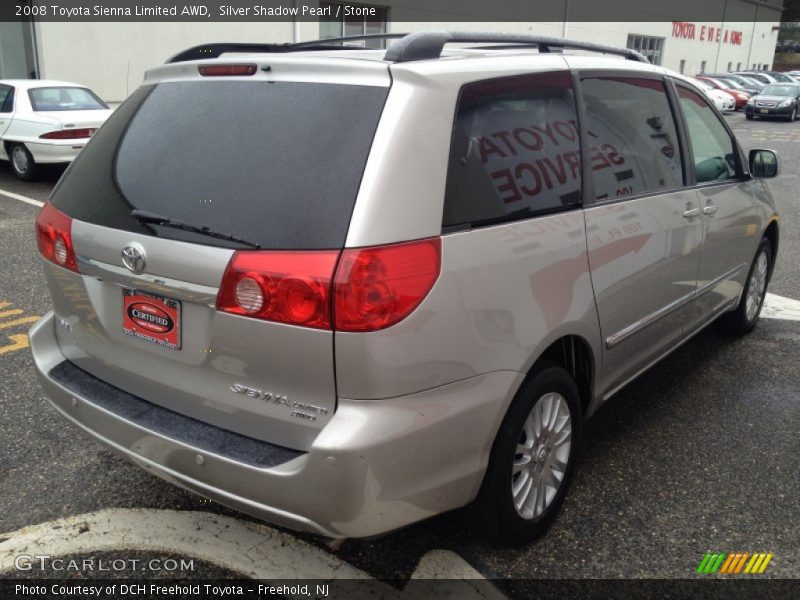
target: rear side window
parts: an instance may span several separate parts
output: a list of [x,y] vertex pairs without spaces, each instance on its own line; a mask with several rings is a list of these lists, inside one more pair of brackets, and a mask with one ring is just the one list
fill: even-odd
[[13,112],[14,88],[10,86],[0,85],[0,113],[8,113]]
[[695,176],[698,183],[730,180],[737,178],[736,151],[734,141],[717,115],[705,99],[695,92],[679,84],[677,88],[694,159]]
[[584,78],[581,83],[585,104],[589,150],[595,195],[598,200],[678,188],[683,185],[683,168],[676,126],[663,82],[659,80],[630,77]]
[[28,93],[32,107],[34,111],[61,111],[84,110],[97,110],[108,109],[108,106],[91,91],[85,88],[71,87],[44,87],[30,89]]
[[142,226],[129,214],[134,208],[243,239],[269,249],[308,249],[341,248],[344,243],[361,178],[388,89],[381,87],[291,82],[262,82],[231,80],[164,83],[140,90],[116,111],[79,155],[55,192],[53,204],[74,218],[105,226],[211,245],[229,245],[226,241],[154,225]]
[[484,81],[464,86],[460,95],[452,138],[442,226],[479,225],[529,217],[580,206],[580,150],[575,101],[570,74],[566,72],[553,72]]

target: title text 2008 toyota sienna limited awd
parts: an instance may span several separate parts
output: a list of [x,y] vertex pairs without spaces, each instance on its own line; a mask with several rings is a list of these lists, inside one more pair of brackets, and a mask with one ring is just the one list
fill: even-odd
[[149,72],[142,86],[116,110],[66,172],[37,218],[36,230],[54,308],[29,333],[36,371],[50,401],[62,415],[114,451],[170,482],[271,522],[336,538],[373,536],[473,502],[482,530],[501,543],[524,543],[543,531],[559,511],[575,466],[582,424],[609,396],[713,320],[736,334],[750,331],[758,317],[778,250],[778,216],[762,178],[777,175],[777,156],[766,149],[744,155],[724,120],[696,86],[631,51],[545,38],[431,32],[403,36],[384,51],[331,46],[331,42],[290,45],[223,44],[191,49]]

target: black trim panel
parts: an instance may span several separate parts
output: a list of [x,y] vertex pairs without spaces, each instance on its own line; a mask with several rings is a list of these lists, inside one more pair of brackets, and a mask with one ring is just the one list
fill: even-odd
[[268,468],[278,466],[305,453],[244,436],[177,413],[151,403],[111,385],[84,371],[66,359],[49,371],[48,376],[87,402],[130,422],[134,425],[177,442],[226,458],[258,468]]

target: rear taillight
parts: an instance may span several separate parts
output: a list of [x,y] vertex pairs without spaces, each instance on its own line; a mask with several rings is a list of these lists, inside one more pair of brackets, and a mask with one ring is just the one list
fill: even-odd
[[339,255],[339,251],[241,251],[234,254],[225,272],[217,301],[217,308],[225,312],[289,324],[324,329],[330,329],[330,291],[335,267]]
[[439,275],[441,246],[439,237],[426,240],[385,246],[337,251],[241,251],[235,253],[224,274],[217,301],[217,310],[238,315],[307,327],[354,332],[374,331],[392,326],[408,316],[422,301],[430,291]]
[[95,128],[82,128],[80,129],[65,129],[48,132],[39,136],[42,139],[53,139],[57,140],[72,139],[79,139],[88,138],[92,136],[96,130]]
[[223,64],[219,65],[204,65],[198,66],[198,71],[201,76],[250,76],[254,75],[257,69],[257,65],[253,64]]
[[374,331],[392,326],[406,317],[418,306],[431,290],[439,275],[441,243],[439,237],[414,242],[369,248],[344,250],[335,277],[334,310],[335,330],[357,332]]
[[43,207],[37,216],[35,225],[39,250],[43,257],[58,265],[71,270],[77,272],[76,258],[72,242],[71,233],[72,219],[55,208],[48,202]]

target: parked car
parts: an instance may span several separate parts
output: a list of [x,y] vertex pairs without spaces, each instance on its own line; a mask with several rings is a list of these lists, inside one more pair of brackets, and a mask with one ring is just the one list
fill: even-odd
[[733,87],[731,83],[726,80],[718,79],[712,77],[698,76],[697,79],[704,82],[721,91],[733,97],[735,104],[735,109],[744,108],[752,94],[747,93],[740,89]]
[[735,72],[734,74],[745,76],[760,82],[766,85],[777,82],[777,79],[766,73],[761,71],[756,72],[752,71],[747,71],[743,72]]
[[[701,88],[629,50],[534,36],[421,32],[397,39],[388,49],[313,49],[315,45],[207,45],[185,51],[149,74],[79,154],[36,219],[37,239],[54,308],[30,330],[30,345],[39,381],[55,410],[101,443],[165,480],[266,520],[334,538],[374,536],[467,504],[470,525],[504,543],[523,543],[542,533],[557,515],[576,466],[584,422],[614,393],[711,322],[737,335],[755,327],[778,250],[779,218],[764,178],[778,174],[777,156],[769,150],[744,151]],[[450,42],[469,43],[470,50],[445,46]]]
[[756,93],[765,87],[765,84],[760,83],[753,80],[748,80],[740,76],[729,74],[708,74],[703,77],[713,78],[721,82],[725,85],[745,92],[751,95]]
[[734,96],[726,92],[719,89],[714,85],[706,81],[692,77],[692,82],[703,91],[706,96],[712,101],[721,112],[731,112],[736,110],[736,100]]
[[768,84],[754,78],[748,77],[742,74],[737,74],[729,73],[720,76],[728,79],[732,79],[754,93],[756,93]]
[[796,120],[798,113],[798,104],[800,100],[800,84],[784,83],[776,83],[765,87],[760,93],[752,97],[748,102],[746,108],[746,118],[751,121],[756,116],[774,116],[783,117],[790,121]]
[[111,110],[96,94],[86,87],[66,82],[42,80],[0,80],[0,160],[9,160],[14,173],[19,179],[30,180],[35,179],[38,164],[70,163],[110,114]]
[[782,72],[776,71],[766,71],[764,72],[772,77],[778,82],[790,83],[794,83],[795,81],[790,74]]

